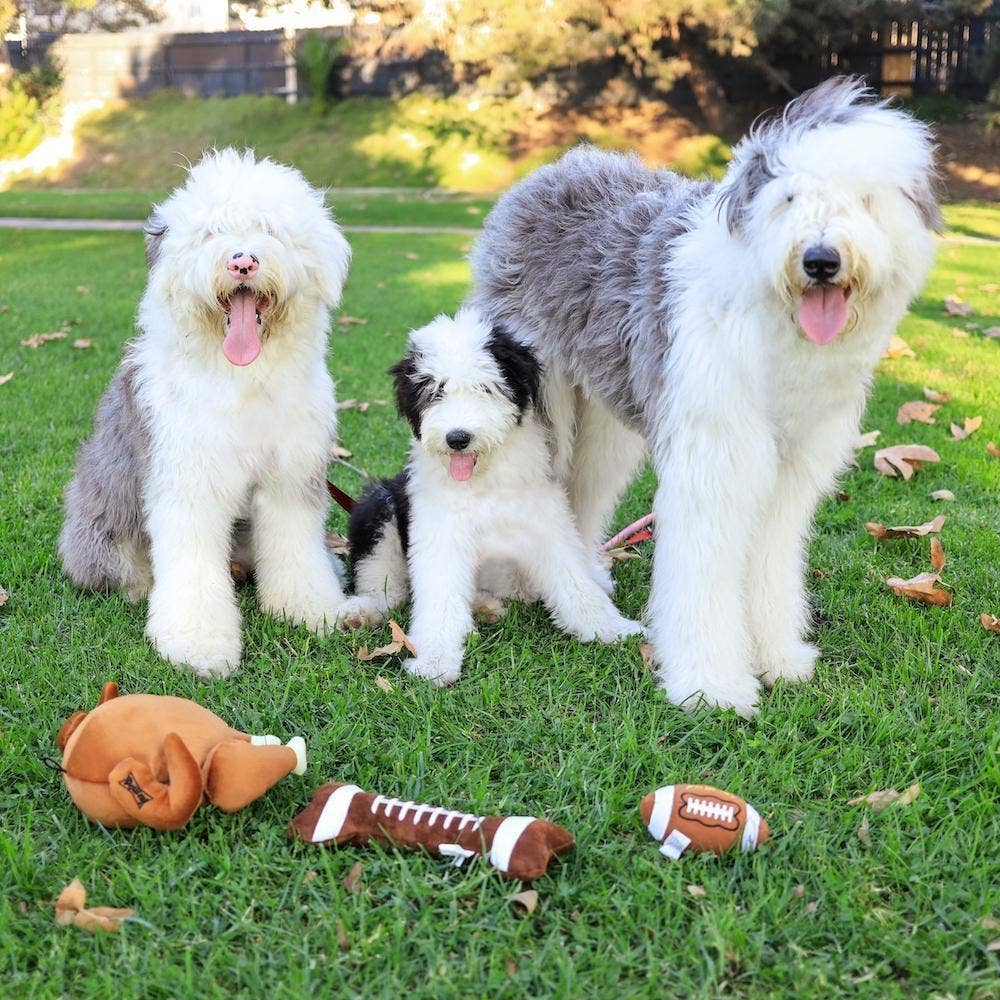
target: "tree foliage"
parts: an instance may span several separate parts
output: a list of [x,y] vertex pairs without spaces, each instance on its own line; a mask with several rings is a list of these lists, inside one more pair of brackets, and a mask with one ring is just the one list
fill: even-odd
[[470,0],[353,0],[360,25],[378,26],[362,29],[354,44],[369,55],[388,55],[437,49],[448,57],[459,81],[473,81],[486,93],[507,96],[557,80],[565,94],[588,83],[588,68],[591,80],[615,77],[651,95],[668,91],[685,77],[710,125],[723,130],[725,101],[716,69],[727,60],[744,63],[762,73],[772,85],[788,87],[788,80],[777,64],[791,52],[803,59],[818,58],[831,42],[846,40],[861,27],[915,17],[940,23],[983,11],[991,0],[940,0],[931,4],[910,0],[704,0]]

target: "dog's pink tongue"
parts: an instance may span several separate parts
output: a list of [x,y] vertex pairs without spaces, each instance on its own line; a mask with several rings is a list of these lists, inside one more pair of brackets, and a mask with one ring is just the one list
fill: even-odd
[[844,328],[847,318],[847,296],[844,289],[836,286],[821,286],[812,288],[805,292],[799,314],[799,323],[808,338],[818,345],[829,344]]
[[253,362],[260,354],[261,344],[256,306],[256,296],[248,290],[242,289],[235,292],[231,298],[225,337],[223,343],[223,351],[227,359],[234,365],[245,366]]
[[471,453],[452,453],[450,457],[450,476],[455,480],[461,482],[467,481],[472,477],[476,459],[475,455]]

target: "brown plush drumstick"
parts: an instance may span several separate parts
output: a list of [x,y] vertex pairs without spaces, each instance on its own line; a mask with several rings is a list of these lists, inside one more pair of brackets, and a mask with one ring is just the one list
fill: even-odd
[[289,835],[313,844],[364,845],[372,841],[427,850],[440,856],[451,857],[458,866],[468,857],[481,855],[506,878],[532,880],[544,874],[551,857],[567,852],[573,845],[573,837],[568,831],[552,823],[532,817],[478,816],[365,792],[356,785],[334,782],[322,786],[315,792],[310,803],[289,825]]

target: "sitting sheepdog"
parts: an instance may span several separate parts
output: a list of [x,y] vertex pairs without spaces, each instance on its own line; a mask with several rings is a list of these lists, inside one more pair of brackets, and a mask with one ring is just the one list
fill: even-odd
[[660,483],[654,505],[657,539],[647,617],[661,684],[675,704],[731,706],[748,715],[757,705],[760,683],[810,678],[818,652],[805,638],[810,615],[804,583],[807,533],[818,501],[850,458],[875,365],[930,268],[939,214],[932,187],[932,147],[926,126],[875,98],[858,81],[838,77],[803,95],[740,142],[722,183],[694,182],[665,171],[652,172],[634,158],[583,148],[537,171],[507,193],[491,212],[473,255],[474,303],[486,317],[534,346],[548,372],[543,398],[555,432],[558,473],[566,485],[584,542],[596,549],[620,494],[648,450]]
[[187,183],[155,210],[146,228],[149,281],[138,311],[139,336],[126,347],[123,360],[98,409],[93,436],[80,448],[75,475],[67,488],[60,550],[65,571],[77,586],[107,591],[122,587],[134,602],[149,593],[147,636],[165,659],[188,666],[199,676],[228,674],[241,660],[241,622],[229,569],[236,524],[246,527],[262,608],[318,631],[335,622],[344,595],[324,543],[328,503],[324,473],[335,434],[336,412],[333,385],[325,363],[330,308],[338,303],[350,258],[349,248],[318,192],[294,169],[229,149],[210,154],[191,170]]
[[466,309],[453,318],[442,316],[411,334],[408,353],[393,369],[399,412],[411,424],[415,438],[408,465],[397,478],[376,484],[360,499],[349,520],[349,548],[356,593],[343,607],[339,621],[348,628],[378,623],[413,590],[413,613],[410,634],[417,656],[405,663],[406,669],[440,686],[454,682],[460,675],[466,638],[473,626],[473,602],[492,603],[481,592],[506,576],[519,591],[518,577],[545,602],[557,625],[582,640],[612,642],[640,631],[639,624],[622,618],[606,593],[603,571],[575,529],[564,490],[553,477],[546,431],[536,411],[541,370],[532,351],[503,332],[485,325],[475,313]]

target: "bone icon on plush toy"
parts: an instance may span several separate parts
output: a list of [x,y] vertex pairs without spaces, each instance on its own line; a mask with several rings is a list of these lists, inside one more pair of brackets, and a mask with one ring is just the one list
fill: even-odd
[[452,857],[457,866],[472,856],[483,856],[491,866],[510,879],[532,880],[544,874],[552,857],[566,853],[573,847],[573,837],[568,831],[550,822],[532,817],[479,816],[368,793],[350,783],[334,782],[322,786],[315,792],[309,805],[293,819],[288,829],[289,835],[314,844],[365,845],[372,841],[399,846],[424,849],[443,857]]
[[770,831],[767,823],[749,803],[735,795],[710,786],[681,784],[664,786],[645,796],[640,805],[641,816],[651,835],[661,844],[660,851],[665,857],[676,860],[686,851],[724,853],[738,844],[742,851],[752,850],[770,838]]
[[277,736],[252,736],[233,729],[207,709],[182,698],[141,694],[119,696],[116,684],[105,683],[98,706],[90,712],[77,712],[64,722],[56,739],[62,752],[62,773],[71,796],[83,814],[107,827],[134,827],[140,824],[163,830],[182,829],[205,799],[224,812],[235,812],[265,794],[277,781],[291,773],[303,775],[306,765],[305,742],[296,736],[283,746]]

